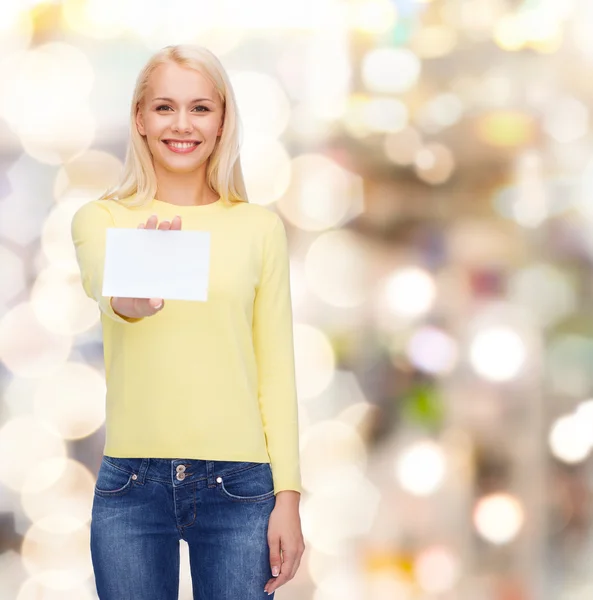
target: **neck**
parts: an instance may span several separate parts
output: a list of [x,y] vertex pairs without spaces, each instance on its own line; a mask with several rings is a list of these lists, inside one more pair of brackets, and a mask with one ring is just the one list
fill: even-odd
[[156,198],[161,201],[176,205],[186,206],[187,205],[202,205],[209,204],[219,199],[219,196],[206,184],[206,171],[205,166],[197,172],[179,174],[165,171],[155,163],[155,171],[157,179],[157,189]]

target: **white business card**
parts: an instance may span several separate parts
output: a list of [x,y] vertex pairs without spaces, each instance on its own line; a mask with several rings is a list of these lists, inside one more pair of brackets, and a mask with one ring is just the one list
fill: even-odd
[[106,233],[106,244],[102,295],[107,296],[141,298],[155,298],[206,301],[208,297],[208,292],[210,257],[210,231],[161,230],[118,228],[107,228]]

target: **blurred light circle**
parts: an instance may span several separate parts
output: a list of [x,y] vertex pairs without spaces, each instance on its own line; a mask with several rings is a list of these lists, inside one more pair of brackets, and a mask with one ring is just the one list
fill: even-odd
[[418,81],[421,70],[421,63],[419,59],[411,50],[404,48],[380,48],[369,51],[363,58],[362,65],[362,78],[365,85],[370,91],[384,93],[402,93],[413,87]]
[[422,147],[422,139],[419,133],[413,127],[407,127],[398,132],[386,135],[384,139],[384,151],[388,159],[392,162],[399,165],[409,165],[413,163],[418,153]]
[[590,428],[590,423],[575,414],[565,415],[555,420],[551,427],[548,439],[549,444],[552,454],[558,459],[565,463],[572,464],[581,462],[588,457],[591,449],[592,434]]
[[462,102],[458,96],[452,93],[444,93],[438,95],[430,100],[419,109],[416,119],[420,127],[425,131],[429,133],[438,133],[443,129],[459,122],[463,114],[464,106]]
[[[360,600],[363,586],[359,576],[343,558],[342,552],[338,551],[331,555],[331,561],[324,561],[326,563],[323,570],[318,569],[320,575],[315,577],[312,572],[314,567],[311,563],[311,555],[309,555],[308,566],[308,574],[314,585],[315,590],[309,600]],[[327,553],[317,552],[317,555],[329,556]],[[311,543],[308,547],[313,551]]]
[[72,345],[72,338],[68,336],[53,334],[43,327],[37,318],[31,303],[21,303],[12,308],[0,321],[0,358],[8,369],[17,376],[26,377],[38,377],[52,373],[65,363],[70,353]]
[[[67,115],[54,116],[51,122],[41,126],[37,123],[22,124],[18,131],[21,143],[25,152],[40,162],[53,165],[57,165],[67,161],[89,148],[93,142],[95,134],[95,120],[90,108],[83,106],[78,109],[72,110]],[[40,132],[41,127],[44,131]]]
[[500,545],[508,543],[515,538],[523,526],[524,514],[522,506],[516,498],[508,494],[498,493],[482,497],[477,503],[473,512],[473,519],[476,529],[481,537],[492,544]]
[[46,424],[50,428],[65,439],[73,440],[83,438],[97,431],[105,419],[105,396],[106,392],[104,378],[98,371],[87,365],[80,363],[66,363],[58,371],[40,380],[35,396],[35,417]]
[[12,376],[3,391],[3,401],[6,412],[6,418],[19,416],[30,417],[33,411],[33,398],[37,383],[37,379],[23,378]]
[[513,330],[503,327],[492,327],[477,333],[471,344],[470,357],[472,365],[476,372],[487,379],[494,381],[505,381],[511,379],[517,375],[525,362],[526,354],[525,344],[520,336]]
[[97,199],[104,191],[117,183],[122,169],[122,163],[118,158],[107,152],[93,149],[85,152],[61,166],[56,175],[53,190],[55,199],[59,202],[67,200],[73,200],[80,203]]
[[[125,22],[130,33],[141,39],[147,47],[155,51],[167,45],[193,43],[206,47],[219,57],[241,44],[246,34],[246,26],[233,26],[231,17],[241,19],[237,12],[245,8],[240,5],[231,5],[228,0],[223,7],[217,3],[206,4],[192,0],[175,0],[175,10],[164,11],[158,2],[146,2],[146,0],[129,0],[125,4],[129,6],[125,16]],[[182,14],[183,18],[178,17]]]
[[442,330],[431,326],[424,326],[417,330],[410,339],[407,346],[407,354],[410,360],[415,366],[424,371],[429,373],[441,375],[451,372],[457,362],[458,354],[458,349],[455,341],[452,337]]
[[365,112],[369,101],[369,96],[365,94],[355,93],[349,96],[346,105],[345,111],[342,117],[342,124],[346,132],[352,137],[358,139],[362,139],[366,137],[371,133]]
[[575,310],[577,305],[576,292],[569,279],[563,272],[551,265],[539,263],[522,269],[512,275],[508,283],[509,299],[515,303],[529,309],[537,318],[542,327],[546,327],[558,322]]
[[303,464],[303,486],[311,493],[335,494],[336,486],[330,482],[344,478],[346,474],[351,477],[361,478],[355,472],[363,473],[367,462],[367,451],[363,440],[355,427],[337,420],[323,420],[311,425],[303,434],[301,438],[301,448]]
[[41,233],[41,246],[50,263],[54,263],[55,267],[79,276],[79,270],[74,247],[71,236],[71,221],[76,212],[87,200],[68,199],[54,205],[43,225]]
[[587,336],[572,334],[559,334],[550,341],[547,348],[547,355],[545,376],[554,392],[576,396],[582,396],[589,393],[593,385],[593,372],[590,368],[593,357],[593,339]]
[[411,48],[420,58],[425,59],[435,58],[447,55],[455,49],[458,41],[458,33],[454,28],[442,25],[424,25],[418,28],[411,41]]
[[367,128],[373,132],[396,132],[404,129],[408,122],[408,110],[406,105],[401,101],[395,98],[372,98],[362,106],[362,117]]
[[48,458],[64,458],[67,452],[64,440],[51,431],[43,424],[29,416],[20,416],[8,420],[0,429],[0,481],[13,490],[17,492],[21,490],[29,475],[29,471],[23,468],[23,464],[35,465]]
[[419,150],[415,157],[416,174],[424,181],[431,184],[440,184],[445,182],[450,178],[455,166],[455,161],[452,153],[450,149],[438,143],[429,143]]
[[498,110],[486,114],[478,118],[476,124],[478,137],[484,142],[490,145],[503,148],[524,146],[534,141],[535,137],[535,124],[532,115],[516,111],[508,110]]
[[0,244],[0,280],[2,284],[0,287],[0,305],[7,304],[23,292],[26,286],[23,260],[9,249]]
[[245,179],[246,186],[249,191],[250,201],[262,205],[267,205],[279,199],[288,189],[291,178],[291,162],[290,157],[283,144],[273,138],[251,136],[241,147],[241,163]]
[[589,130],[589,111],[586,105],[578,99],[570,97],[564,97],[555,101],[549,108],[544,116],[544,130],[556,141],[562,143],[568,143],[573,142],[581,138],[587,134]]
[[509,14],[501,17],[496,24],[493,31],[494,40],[503,50],[514,51],[521,49],[524,45],[526,41],[526,32],[520,20],[513,14]]
[[442,448],[437,444],[431,441],[421,441],[415,443],[403,451],[397,459],[396,466],[396,474],[402,488],[413,495],[422,496],[427,496],[433,493],[442,485],[445,475],[445,458]]
[[48,588],[43,581],[43,577],[33,576],[24,581],[15,600],[95,600],[96,596],[92,595],[88,588],[86,583],[82,583],[73,587],[66,589],[61,588],[57,589]]
[[384,302],[389,310],[397,316],[416,317],[427,313],[433,305],[436,293],[434,281],[431,275],[423,269],[415,267],[407,267],[395,271],[382,281]]
[[414,574],[421,588],[426,592],[439,594],[444,593],[454,588],[460,578],[461,574],[460,561],[449,548],[442,546],[432,546],[421,551],[417,556],[414,563]]
[[24,535],[21,548],[23,562],[28,572],[34,575],[48,587],[61,590],[70,588],[83,584],[92,574],[92,563],[88,550],[90,543],[90,530],[86,523],[70,516],[64,515],[51,515],[34,522]]
[[459,217],[455,222],[451,223],[446,233],[447,237],[447,254],[450,258],[452,264],[459,264],[476,269],[487,268],[492,264],[513,265],[518,261],[523,260],[524,244],[506,228],[499,226],[490,219],[465,218]]
[[369,573],[366,577],[368,593],[367,600],[382,600],[386,599],[401,600],[412,600],[416,592],[416,585],[410,581],[409,575],[396,567],[389,569],[385,568]]
[[347,9],[349,12],[349,25],[351,29],[358,30],[364,32],[377,34],[390,31],[396,22],[397,14],[395,4],[386,0],[356,0],[347,4]]
[[[128,25],[128,14],[131,18],[130,8],[133,3],[116,0],[62,0],[62,13],[65,27],[85,36],[97,39],[108,39],[118,37],[124,33]],[[136,10],[136,19],[142,21],[148,11]],[[136,9],[140,8],[136,2]]]
[[295,313],[308,302],[308,294],[309,292],[305,274],[304,264],[302,262],[295,259],[290,259],[290,289],[291,293],[292,307]]
[[2,19],[0,19],[0,56],[5,58],[0,60],[0,77],[4,79],[5,69],[10,69],[10,63],[14,55],[28,48],[32,39],[34,27],[31,12],[20,7],[18,1],[12,2],[4,3],[2,9]]
[[355,538],[367,535],[375,519],[380,499],[379,491],[365,478],[363,473],[357,468],[346,468],[338,473],[328,470],[332,484],[310,495],[302,507],[303,533],[311,547],[329,554],[339,555],[344,544]]
[[24,512],[32,522],[48,516],[63,515],[73,517],[82,522],[90,520],[95,480],[93,475],[85,465],[73,459],[60,457],[41,460],[27,470],[27,477],[24,482],[21,493],[21,501]]
[[282,215],[295,226],[310,231],[318,231],[338,226],[345,218],[352,218],[363,210],[363,190],[361,177],[349,172],[327,157],[313,154],[304,154],[292,160],[292,178],[287,191],[278,201],[277,206]]
[[591,433],[591,440],[593,446],[593,399],[589,399],[584,401],[583,401],[578,404],[574,414],[576,419],[586,424],[586,425]]
[[299,399],[313,398],[325,390],[333,380],[335,369],[335,358],[333,349],[328,339],[323,332],[312,326],[304,324],[295,324],[294,329],[295,364],[297,391]]
[[275,137],[280,136],[287,127],[290,117],[290,103],[281,85],[275,78],[263,73],[248,71],[231,72],[229,74],[234,91],[245,135],[246,142],[251,135],[265,135]]
[[363,304],[367,297],[371,281],[367,262],[364,250],[353,233],[345,230],[339,230],[322,233],[311,245],[308,250],[305,261],[305,273],[310,290],[325,302],[333,306],[346,307],[354,307]]
[[97,303],[87,296],[81,283],[79,273],[74,273],[71,268],[61,268],[59,264],[47,268],[41,271],[32,287],[30,295],[30,303],[39,322],[50,332],[67,336],[75,335],[85,332],[98,323],[100,316],[97,310]]
[[19,137],[25,151],[39,161],[51,164],[58,164],[67,160],[89,147],[94,137],[94,119],[87,103],[94,79],[93,67],[86,56],[76,47],[60,42],[51,42],[16,56],[6,73],[5,92],[0,98],[0,113]]

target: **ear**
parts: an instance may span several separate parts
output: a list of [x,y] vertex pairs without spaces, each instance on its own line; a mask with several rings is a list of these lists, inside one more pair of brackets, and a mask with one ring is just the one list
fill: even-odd
[[144,136],[146,135],[145,130],[143,116],[140,106],[139,104],[136,108],[136,125],[137,129],[140,134],[140,135]]

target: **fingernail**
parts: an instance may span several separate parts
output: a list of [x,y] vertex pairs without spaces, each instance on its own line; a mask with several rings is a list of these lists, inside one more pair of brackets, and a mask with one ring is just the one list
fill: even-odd
[[272,569],[272,573],[274,577],[278,576],[279,574],[279,568],[278,566],[274,566]]
[[161,303],[160,303],[155,307],[157,310],[162,308],[163,304],[162,300]]

